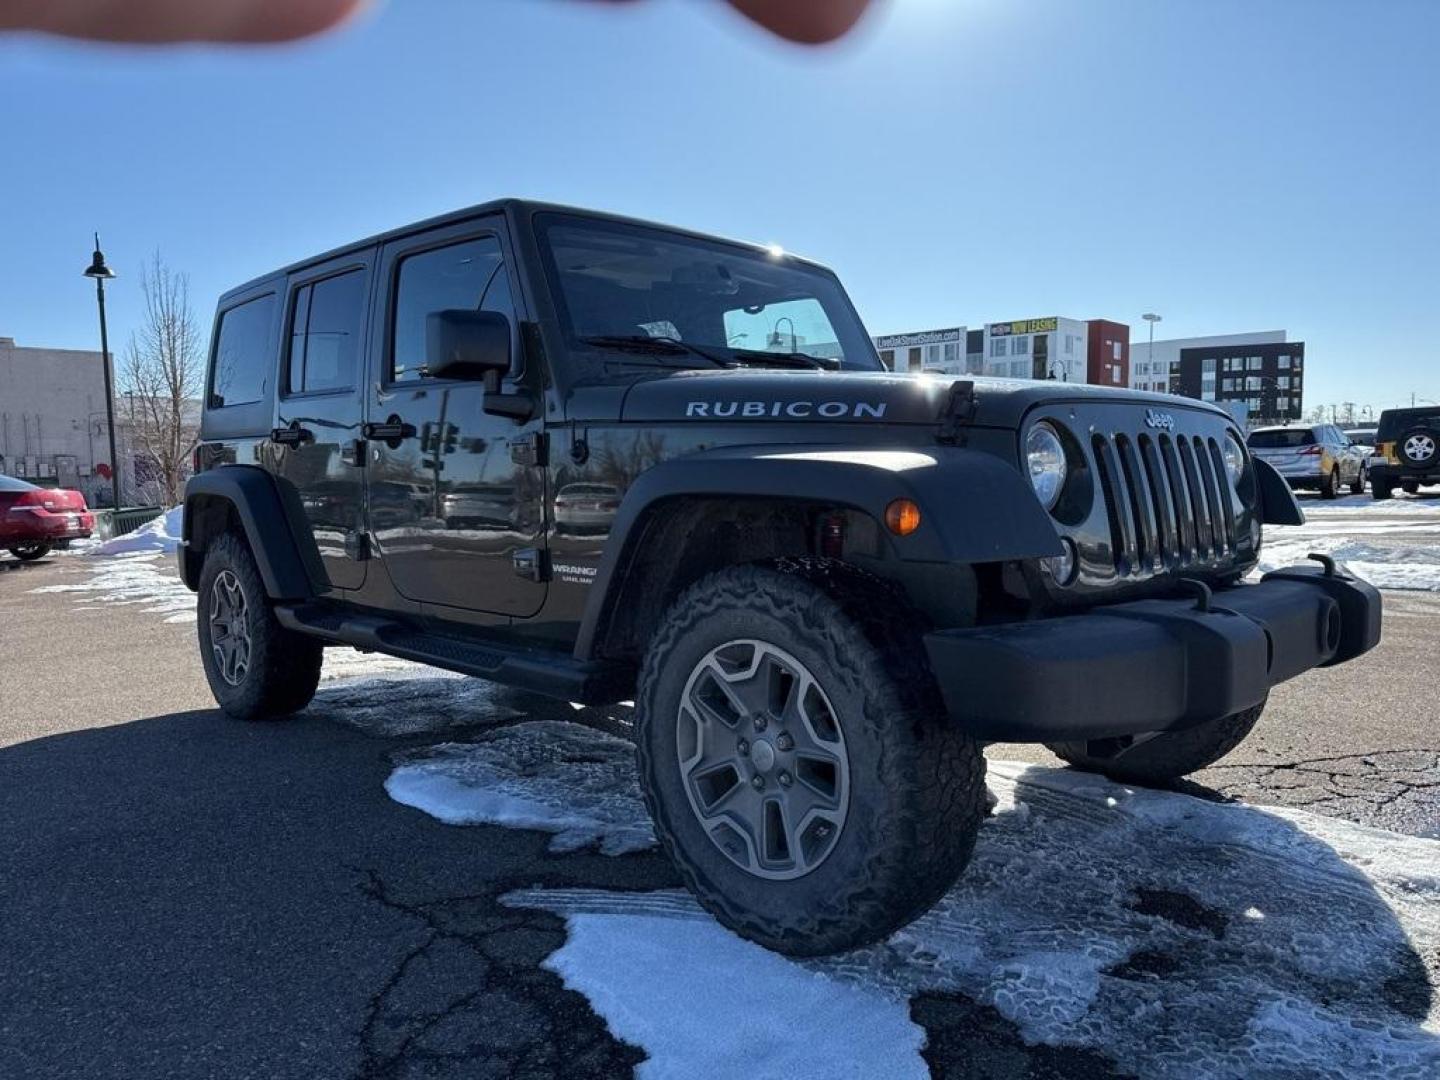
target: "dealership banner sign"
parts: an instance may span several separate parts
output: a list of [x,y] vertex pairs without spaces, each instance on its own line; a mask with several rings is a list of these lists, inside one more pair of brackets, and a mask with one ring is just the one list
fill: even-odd
[[1058,317],[1050,317],[991,324],[988,329],[991,337],[1048,332],[1056,331],[1058,323]]

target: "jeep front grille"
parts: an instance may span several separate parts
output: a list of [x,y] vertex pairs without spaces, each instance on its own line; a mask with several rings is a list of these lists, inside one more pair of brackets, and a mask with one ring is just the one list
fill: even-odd
[[1188,434],[1096,434],[1091,439],[1100,490],[1109,522],[1114,565],[1118,577],[1145,576],[1191,566],[1212,566],[1233,559],[1238,538],[1232,492],[1217,439]]

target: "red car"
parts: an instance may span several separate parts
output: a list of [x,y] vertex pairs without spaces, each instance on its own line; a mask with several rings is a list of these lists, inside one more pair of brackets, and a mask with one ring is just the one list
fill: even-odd
[[81,493],[73,490],[42,488],[12,477],[0,475],[0,548],[6,548],[19,559],[28,561],[41,558],[53,548],[67,546],[72,539],[88,538],[94,530],[94,520]]

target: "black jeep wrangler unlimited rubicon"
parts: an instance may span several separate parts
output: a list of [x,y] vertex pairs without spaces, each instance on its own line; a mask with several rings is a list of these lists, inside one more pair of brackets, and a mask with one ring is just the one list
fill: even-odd
[[1135,782],[1163,782],[1214,762],[1253,727],[1273,684],[1368,651],[1380,638],[1379,594],[1328,562],[1278,571],[1251,585],[1264,522],[1299,523],[1302,515],[1283,479],[1251,455],[1226,414],[1201,402],[1074,385],[898,375],[886,371],[835,275],[783,252],[597,214],[506,200],[398,230],[274,272],[224,296],[216,318],[198,471],[186,491],[180,571],[198,595],[200,656],[220,707],[244,720],[293,714],[313,697],[326,643],[378,651],[588,704],[634,700],[641,781],[661,842],[700,901],[731,929],[784,953],[819,954],[873,942],[927,910],[963,871],[985,812],[983,742],[1042,741],[1073,765]]

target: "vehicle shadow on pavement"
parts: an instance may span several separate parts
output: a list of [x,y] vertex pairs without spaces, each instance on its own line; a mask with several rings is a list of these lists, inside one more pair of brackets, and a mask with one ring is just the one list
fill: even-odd
[[[615,1038],[585,999],[540,965],[567,942],[563,913],[499,901],[517,891],[590,894],[613,906],[678,888],[678,878],[659,854],[550,853],[547,834],[485,826],[449,827],[387,798],[383,787],[397,753],[524,719],[569,717],[623,731],[628,715],[576,710],[457,679],[371,680],[357,714],[355,682],[324,687],[308,714],[279,724],[240,724],[213,712],[181,713],[39,739],[0,750],[0,817],[9,853],[0,863],[0,1076],[15,1077],[218,1075],[285,1077],[625,1076],[646,1052]],[[995,781],[1011,790],[981,836],[974,865],[935,911],[884,945],[815,965],[833,977],[880,983],[912,997],[911,1015],[930,1037],[924,1057],[935,1074],[1004,1077],[1124,1075],[1109,1058],[1127,1009],[1130,1028],[1181,1047],[1195,1024],[1211,1024],[1210,1041],[1254,1044],[1256,1015],[1271,1021],[1258,1038],[1328,1039],[1305,1011],[1315,1003],[1414,1041],[1434,996],[1424,962],[1382,895],[1323,843],[1289,829],[1306,882],[1261,882],[1216,838],[1187,837],[1215,858],[1168,869],[1145,854],[1146,837],[1101,814],[1081,815],[1047,783],[1023,776]],[[1291,956],[1246,944],[1257,927],[1243,915],[1260,894],[1273,927],[1292,893],[1327,913],[1293,940],[1307,947]],[[1248,964],[1263,966],[1293,1004],[1257,1001],[1244,982]],[[1078,1045],[1036,1045],[1047,1014],[1068,1023]],[[1336,965],[1323,957],[1327,933],[1343,928],[1355,950]],[[376,716],[427,715],[425,730],[373,726]]]
[[425,1075],[623,1076],[644,1054],[612,1038],[584,999],[538,965],[565,941],[562,920],[542,912],[505,908],[493,898],[517,886],[599,884],[608,889],[673,888],[677,878],[657,855],[551,857],[544,836],[507,829],[450,829],[385,797],[390,753],[406,740],[378,740],[310,715],[277,724],[244,724],[198,711],[49,737],[0,750],[0,813],[8,852],[0,864],[0,1077],[180,1076],[381,1077],[423,1068]]

